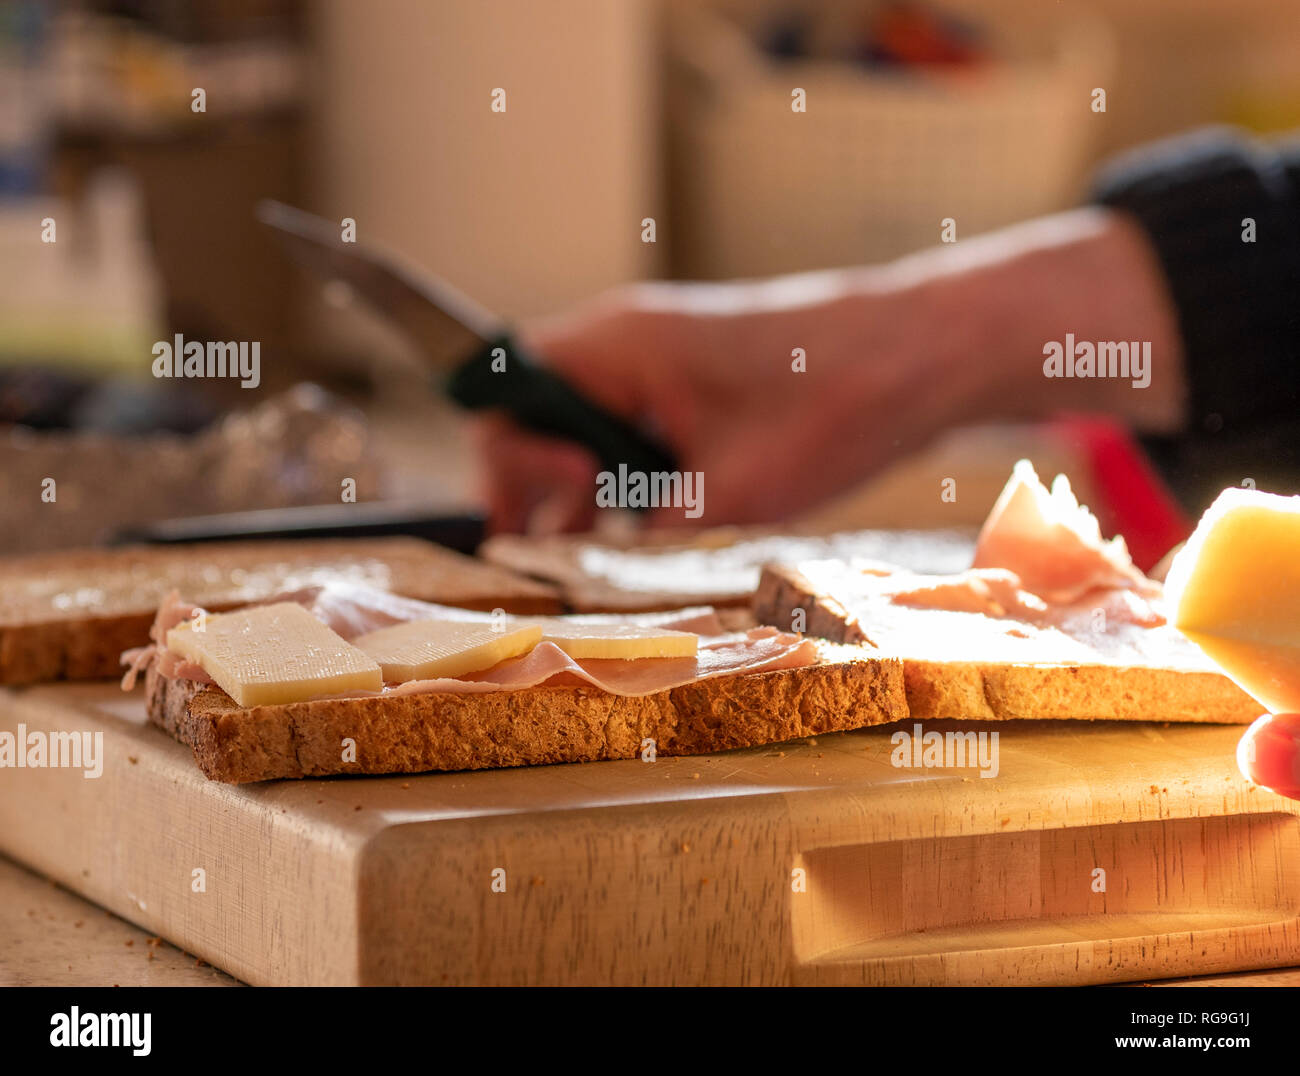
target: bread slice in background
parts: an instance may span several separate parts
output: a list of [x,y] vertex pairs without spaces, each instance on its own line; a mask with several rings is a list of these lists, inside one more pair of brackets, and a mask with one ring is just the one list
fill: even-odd
[[336,578],[373,585],[404,596],[466,608],[528,614],[561,613],[562,606],[555,588],[418,539],[397,537],[359,540],[339,539],[231,542],[38,554],[0,559],[0,683],[17,684],[58,680],[111,678],[120,675],[119,657],[123,650],[149,643],[148,632],[161,600],[175,588],[188,600],[216,612]]
[[[617,696],[590,686],[548,686],[488,693],[438,693],[310,702],[241,708],[221,689],[164,677],[151,667],[145,678],[149,719],[192,748],[196,761],[207,778],[228,783],[347,774],[413,773],[434,770],[464,770],[641,757],[644,740],[653,739],[657,755],[691,755],[766,744],[906,719],[901,663],[855,648],[822,643],[819,665],[706,679],[642,697]],[[356,762],[344,762],[344,738],[356,741]]]
[[723,607],[749,605],[759,580],[760,568],[765,562],[857,557],[885,559],[917,571],[941,573],[968,568],[974,548],[973,534],[959,531],[907,531],[869,530],[821,534],[756,527],[718,527],[684,535],[678,529],[616,537],[576,536],[535,537],[504,535],[488,539],[478,552],[487,560],[560,586],[567,604],[577,612],[624,612],[658,610],[700,604]]
[[973,614],[906,607],[863,593],[853,584],[854,566],[841,562],[813,562],[797,565],[766,565],[754,601],[758,621],[789,630],[796,610],[802,610],[806,633],[840,642],[872,645],[878,654],[902,659],[907,703],[912,719],[1083,719],[1247,723],[1260,716],[1260,705],[1211,665],[1198,650],[1171,627],[1139,628],[1131,624],[1116,625],[1113,643],[1103,650],[1051,631],[1033,639],[1010,635],[1017,622]]

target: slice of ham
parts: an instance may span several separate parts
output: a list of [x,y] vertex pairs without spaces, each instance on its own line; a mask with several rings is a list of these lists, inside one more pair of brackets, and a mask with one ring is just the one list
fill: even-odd
[[1151,597],[1159,594],[1161,588],[1143,575],[1132,562],[1122,536],[1103,541],[1097,519],[1076,500],[1065,475],[1058,475],[1049,494],[1027,459],[1016,463],[1012,476],[996,502],[979,535],[973,567],[977,569],[1004,569],[1017,575],[1021,587],[1049,603],[1073,603],[1091,589],[1123,588]]
[[1014,620],[1028,626],[1061,628],[1073,636],[1105,634],[1107,624],[1147,628],[1158,627],[1166,622],[1158,606],[1163,588],[1134,567],[1121,536],[1103,541],[1097,519],[1077,501],[1065,476],[1058,475],[1050,492],[1043,486],[1029,461],[1020,460],[981,529],[972,568],[960,574],[927,577],[898,570],[874,582],[864,581],[864,589],[900,606],[979,615],[998,620]]
[[1081,631],[1104,632],[1106,625],[1128,624],[1138,627],[1158,627],[1167,621],[1152,597],[1122,588],[1089,588],[1068,601],[1045,601],[1038,595],[1026,589],[1016,574],[1002,569],[971,569],[966,572],[950,576],[916,576],[901,574],[866,587],[898,606],[975,614],[998,620],[1012,620],[1039,627],[1069,627],[1075,636]]
[[133,689],[140,673],[152,663],[156,664],[161,673],[171,679],[189,679],[201,683],[212,682],[201,666],[180,657],[166,648],[166,636],[168,631],[193,617],[196,612],[202,612],[201,607],[182,601],[177,590],[172,590],[163,599],[150,630],[150,637],[153,641],[150,645],[127,650],[121,656],[121,663],[127,666],[121,682],[122,689],[128,691]]
[[158,649],[153,643],[145,646],[129,649],[123,652],[120,659],[120,663],[128,667],[121,680],[121,688],[125,691],[133,690],[139,675],[143,671],[155,660]]
[[[403,597],[365,585],[343,581],[332,581],[310,589],[275,597],[275,601],[298,601],[345,639],[351,640],[369,632],[395,624],[421,620],[449,620],[461,622],[510,624],[541,619],[468,610]],[[622,615],[591,614],[564,618],[574,623],[595,624],[624,624],[665,628],[705,635],[721,634],[723,629],[715,610],[707,605],[663,612]]]
[[1028,620],[1039,618],[1047,612],[1047,603],[1037,596],[1023,589],[1020,578],[1014,573],[1003,569],[971,569],[964,573],[950,576],[913,576],[901,575],[893,577],[893,587],[881,585],[880,592],[889,596],[893,604],[958,612],[978,613],[993,617],[1015,617]]
[[727,637],[704,644],[693,658],[623,660],[613,659],[573,659],[552,643],[541,642],[525,655],[499,663],[490,670],[457,680],[418,680],[388,687],[382,694],[409,695],[437,692],[465,692],[512,691],[548,684],[555,686],[586,684],[617,696],[638,697],[657,693],[698,681],[717,677],[803,667],[818,661],[817,647],[810,639],[769,628],[755,628],[736,637]]
[[178,625],[193,618],[196,613],[204,611],[200,606],[182,601],[177,590],[172,590],[163,599],[150,630],[150,637],[157,646],[165,646],[167,632]]
[[[543,642],[524,655],[498,663],[489,670],[455,679],[445,678],[386,685],[382,692],[355,692],[321,697],[340,699],[433,693],[474,693],[518,690],[542,685],[589,685],[613,694],[636,698],[714,677],[801,667],[817,662],[818,651],[813,641],[772,628],[755,628],[746,632],[725,634],[716,612],[709,606],[629,615],[594,614],[564,619],[586,624],[627,624],[693,632],[701,636],[700,647],[694,657],[659,659],[573,659],[553,643]],[[433,619],[489,624],[501,618],[491,613],[471,611],[404,598],[360,584],[333,582],[276,597],[275,601],[296,600],[343,637],[349,639],[390,624]],[[166,649],[166,631],[193,616],[196,609],[173,594],[164,601],[151,632],[155,644],[124,653],[122,660],[130,665],[122,686],[129,691],[142,669],[152,661],[163,676],[212,683],[203,668]],[[503,617],[506,624],[545,618]]]
[[163,647],[157,650],[156,662],[158,671],[168,679],[185,679],[204,684],[211,684],[213,681],[201,665],[188,660]]

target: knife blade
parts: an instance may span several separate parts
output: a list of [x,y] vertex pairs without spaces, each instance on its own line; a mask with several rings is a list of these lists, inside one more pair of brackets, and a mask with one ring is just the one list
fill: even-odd
[[257,218],[276,233],[288,255],[326,282],[340,281],[410,336],[444,377],[443,391],[470,410],[501,409],[529,429],[577,442],[591,450],[605,470],[616,472],[621,464],[631,471],[658,472],[678,470],[672,453],[648,435],[589,399],[558,375],[538,363],[517,342],[504,321],[443,280],[374,245],[343,241],[339,228],[330,221],[268,199],[259,204]]
[[265,509],[158,520],[121,529],[111,535],[107,544],[180,544],[253,539],[372,538],[394,536],[418,537],[472,555],[485,537],[485,519],[471,511],[455,512],[433,506],[395,502],[362,502],[354,504],[342,504]]

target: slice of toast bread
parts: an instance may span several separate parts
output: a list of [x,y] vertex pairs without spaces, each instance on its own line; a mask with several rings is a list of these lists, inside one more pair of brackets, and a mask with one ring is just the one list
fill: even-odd
[[973,549],[973,536],[960,531],[905,531],[867,530],[826,534],[779,532],[757,527],[719,527],[686,536],[674,531],[615,538],[589,536],[494,536],[479,551],[485,559],[560,586],[568,606],[577,612],[627,612],[678,608],[686,605],[749,606],[763,563],[821,558],[880,557],[921,572],[959,571],[969,565]]
[[[439,693],[309,702],[242,708],[220,688],[164,677],[151,666],[144,681],[150,720],[190,747],[202,772],[211,779],[228,783],[347,774],[413,773],[638,758],[651,740],[657,755],[690,755],[766,744],[906,719],[901,663],[857,648],[822,643],[820,663],[800,668],[746,673],[703,680],[642,697],[618,696],[590,686],[540,686],[521,690],[471,694]],[[345,738],[355,742],[355,761],[345,761]]]
[[878,653],[902,659],[908,708],[912,719],[1106,719],[1152,721],[1247,723],[1259,717],[1262,708],[1168,625],[1146,629],[1124,624],[1104,650],[1053,631],[1033,637],[1013,635],[1014,623],[974,614],[902,607],[869,594],[854,585],[851,564],[813,561],[799,565],[765,565],[754,603],[758,621],[789,629],[798,610],[806,633],[840,642],[872,645]]
[[19,684],[56,680],[118,677],[122,651],[144,644],[161,599],[175,588],[196,604],[217,612],[332,579],[344,579],[376,586],[407,597],[480,610],[503,609],[510,613],[549,614],[563,611],[555,588],[412,537],[357,540],[258,541],[50,553],[0,559],[0,683]]

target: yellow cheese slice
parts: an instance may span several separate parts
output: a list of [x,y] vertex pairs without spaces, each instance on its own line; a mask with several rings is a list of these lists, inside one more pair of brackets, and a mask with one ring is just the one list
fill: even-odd
[[420,679],[453,678],[487,669],[501,661],[524,654],[533,648],[542,637],[542,629],[536,624],[512,625],[497,631],[491,623],[430,620],[398,624],[363,635],[355,640],[356,646],[380,664],[385,681],[402,682]]
[[542,640],[553,643],[574,659],[626,659],[692,657],[698,652],[698,636],[692,633],[647,626],[619,624],[582,624],[558,618],[542,618],[535,621],[542,628]]
[[1300,497],[1285,497],[1236,488],[1224,491],[1207,511],[1184,548],[1173,560],[1166,581],[1166,595],[1173,625],[1205,652],[1235,682],[1274,713],[1300,711]]
[[243,707],[298,702],[323,695],[382,689],[382,675],[378,663],[330,629],[299,604],[286,602],[206,616],[200,631],[190,622],[174,628],[167,633],[167,648],[203,668],[214,682]]

